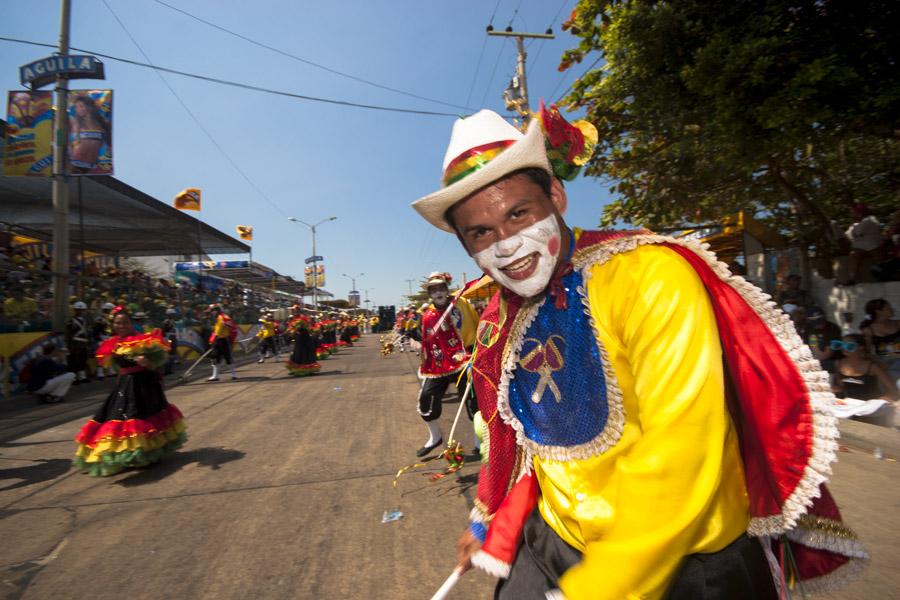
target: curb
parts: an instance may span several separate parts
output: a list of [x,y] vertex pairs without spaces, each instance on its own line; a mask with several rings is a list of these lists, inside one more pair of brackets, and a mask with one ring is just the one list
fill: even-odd
[[[34,434],[78,418],[86,418],[93,414],[109,392],[105,384],[94,388],[79,386],[72,389],[63,402],[49,405],[40,403],[33,395],[25,393],[15,395],[9,400],[9,404],[0,411],[0,443],[6,443],[19,438]],[[185,363],[185,367],[164,378],[164,389],[169,390],[201,379],[205,379],[209,372],[209,366],[201,378],[200,371],[203,365],[198,365],[191,380],[180,381],[180,376],[193,361]],[[242,356],[234,356],[234,363],[238,368],[257,361],[256,353]]]
[[900,431],[887,427],[857,421],[841,419],[837,425],[841,435],[838,443],[871,453],[875,452],[876,448],[880,448],[883,456],[895,459],[900,458]]

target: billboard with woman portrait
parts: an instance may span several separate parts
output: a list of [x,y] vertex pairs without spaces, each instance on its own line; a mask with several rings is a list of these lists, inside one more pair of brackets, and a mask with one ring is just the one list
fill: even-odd
[[113,175],[112,144],[112,90],[70,90],[68,102],[69,126],[69,138],[67,154],[68,160],[66,171],[69,175]]

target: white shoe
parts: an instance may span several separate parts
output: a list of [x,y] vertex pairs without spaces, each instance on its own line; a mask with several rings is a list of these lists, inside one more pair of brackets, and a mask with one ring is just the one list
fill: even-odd
[[259,363],[257,364],[261,364],[264,363],[265,359],[264,358],[260,358],[257,362]]
[[217,381],[219,380],[218,376],[214,376],[216,375],[209,377],[207,380],[208,382]]

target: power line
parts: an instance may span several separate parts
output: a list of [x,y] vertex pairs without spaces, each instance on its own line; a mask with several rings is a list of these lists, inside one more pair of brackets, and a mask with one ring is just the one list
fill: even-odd
[[491,73],[490,77],[481,102],[481,105],[484,106],[485,101],[493,83],[494,78],[501,58],[504,50],[506,48],[509,38],[504,38],[503,43],[499,49],[496,61]]
[[519,2],[514,11],[512,16],[509,21],[508,26],[511,26],[518,13],[522,3],[522,0],[519,0]]
[[477,78],[480,68],[484,54],[488,37],[489,36],[485,35],[483,41],[475,71],[474,72],[469,92],[466,99],[466,104],[469,103],[476,84]]
[[258,41],[204,19],[161,0],[154,0],[156,3],[187,16],[208,26],[257,46],[330,73],[378,88],[418,99],[446,106],[472,111],[471,107],[463,106],[431,98],[388,86],[328,67]]
[[[278,212],[287,219],[288,215],[256,185],[231,157],[206,128],[194,113],[159,71],[154,71],[195,123],[206,136],[221,153],[241,177],[269,204]],[[108,3],[107,0],[103,0],[104,4],[141,54],[152,65],[152,61],[116,13]]]
[[553,20],[549,26],[551,28],[554,26],[560,15],[567,4],[568,4],[569,0],[563,0]]
[[498,9],[500,4],[502,0],[497,0],[497,3],[496,3],[490,19],[489,24],[492,25]]
[[[486,35],[483,40],[483,41],[478,61],[468,96],[466,102],[468,105],[475,86],[486,46],[488,36]],[[487,31],[491,31],[493,28],[493,22],[500,4],[502,0],[497,0],[490,18]],[[482,107],[488,91],[486,91],[481,103]],[[494,72],[497,67],[495,63]],[[493,79],[493,75],[492,73],[491,79]]]
[[[568,4],[569,0],[563,0],[556,14],[548,27],[548,30],[552,30],[563,10],[567,4]],[[530,68],[534,68],[537,64],[540,57],[545,44],[541,44],[538,50],[537,54],[534,59],[530,64]],[[533,44],[534,40],[531,41]]]
[[[564,73],[562,77],[557,84],[553,91],[549,96],[551,99],[555,97],[557,91],[564,81],[568,76],[571,71],[571,68]],[[577,81],[591,70],[603,57],[600,55],[588,66],[576,80]],[[570,89],[572,84],[571,84],[565,89],[564,93]],[[552,101],[557,103],[562,97]]]
[[[306,95],[283,91],[183,71],[114,56],[96,51],[72,47],[71,50],[89,54],[115,61],[209,82],[244,89],[303,100],[374,110],[432,116],[458,117],[458,113],[451,113],[410,109],[366,104]],[[0,41],[4,41],[48,48],[57,49],[56,45],[0,36]]]

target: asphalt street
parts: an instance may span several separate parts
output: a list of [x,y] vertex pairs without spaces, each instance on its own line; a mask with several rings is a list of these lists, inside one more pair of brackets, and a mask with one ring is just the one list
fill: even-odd
[[[434,485],[417,472],[403,475],[396,490],[391,483],[399,467],[412,463],[426,432],[414,409],[418,383],[408,356],[379,357],[377,336],[369,335],[356,346],[322,362],[322,373],[305,379],[289,377],[283,363],[250,364],[239,368],[240,380],[208,383],[200,379],[168,390],[168,398],[185,412],[190,440],[178,454],[149,469],[126,472],[107,478],[92,478],[68,469],[77,430],[91,412],[75,404],[70,410],[85,414],[0,445],[0,596],[7,598],[222,598],[371,598],[418,599],[430,597],[455,566],[455,541],[466,525],[478,467],[473,464]],[[489,598],[494,584],[485,574],[471,572],[455,588],[453,598]],[[443,422],[448,431],[458,402],[448,396]],[[398,510],[404,514],[400,520],[382,524],[383,513]]]
[[[377,335],[368,335],[355,347],[322,362],[322,373],[308,378],[289,378],[283,363],[244,364],[238,381],[205,382],[201,372],[196,380],[168,389],[168,398],[185,412],[190,440],[178,454],[151,468],[125,472],[109,478],[92,478],[69,469],[76,432],[103,398],[101,387],[61,405],[37,406],[0,417],[0,598],[133,598],[206,598],[428,599],[454,567],[455,541],[465,526],[475,489],[477,463],[472,459],[460,472],[435,483],[415,471],[402,476],[396,489],[391,485],[399,467],[412,463],[426,432],[414,408],[418,385],[410,355],[379,356]],[[890,448],[879,461],[865,445],[845,439],[831,486],[846,519],[867,545],[874,560],[862,580],[829,599],[900,598],[896,535],[900,528],[900,469]],[[491,598],[493,579],[471,571],[450,594],[453,599]],[[447,433],[458,405],[455,397],[446,398],[442,426]],[[402,519],[382,524],[384,512],[402,511]],[[470,445],[468,422],[463,414],[463,444]]]

